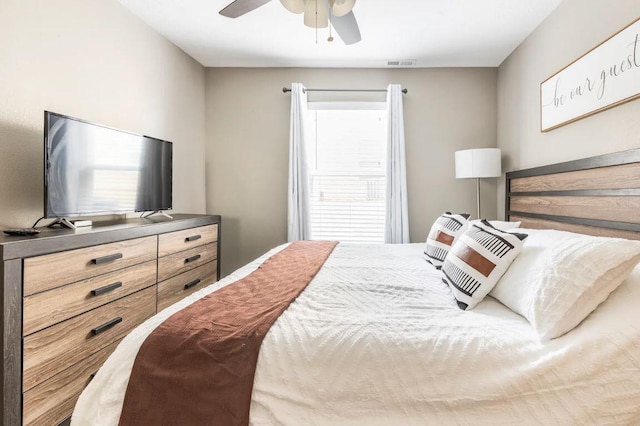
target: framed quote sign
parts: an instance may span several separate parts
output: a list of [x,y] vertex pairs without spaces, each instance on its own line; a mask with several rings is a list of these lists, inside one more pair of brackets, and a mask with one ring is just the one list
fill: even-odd
[[545,132],[631,100],[640,97],[640,17],[633,22],[541,83],[540,87],[541,131]]

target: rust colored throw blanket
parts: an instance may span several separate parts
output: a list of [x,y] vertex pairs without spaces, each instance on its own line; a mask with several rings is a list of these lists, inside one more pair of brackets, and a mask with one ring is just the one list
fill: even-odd
[[127,388],[119,425],[145,426],[150,425],[248,425],[254,377],[260,345],[271,326],[311,281],[338,243],[325,241],[302,241],[294,243],[268,259],[255,271],[244,278],[206,296],[168,318],[149,335],[138,352]]

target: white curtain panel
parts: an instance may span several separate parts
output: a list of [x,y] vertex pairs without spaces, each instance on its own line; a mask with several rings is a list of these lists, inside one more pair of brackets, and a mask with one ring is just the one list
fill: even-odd
[[388,119],[387,170],[386,206],[385,229],[385,243],[409,243],[409,229],[406,174],[405,145],[402,90],[399,84],[388,85],[386,106]]
[[307,97],[305,87],[299,83],[293,83],[291,91],[291,104],[289,166],[288,195],[288,242],[310,239],[310,199],[304,139],[304,121],[307,110]]

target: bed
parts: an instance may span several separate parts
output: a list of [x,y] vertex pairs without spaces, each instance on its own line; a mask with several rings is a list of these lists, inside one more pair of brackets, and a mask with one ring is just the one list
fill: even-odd
[[[528,320],[489,296],[470,311],[459,310],[439,271],[424,260],[424,244],[362,246],[339,244],[307,287],[273,324],[260,346],[250,403],[249,424],[586,424],[638,424],[640,420],[640,324],[637,306],[640,301],[640,267],[633,268],[628,277],[577,327],[558,338],[542,341]],[[637,210],[640,150],[631,151],[507,174],[506,217],[522,221],[523,232],[537,228],[566,229],[582,233],[639,239],[640,231]],[[169,317],[208,294],[213,294],[251,273],[273,255],[286,249],[286,245],[276,248],[227,277],[155,315],[127,336],[81,395],[71,420],[74,425],[117,425],[135,357],[146,337]]]

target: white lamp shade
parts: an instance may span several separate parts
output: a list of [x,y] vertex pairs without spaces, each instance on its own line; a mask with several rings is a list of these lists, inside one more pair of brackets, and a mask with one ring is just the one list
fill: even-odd
[[349,13],[353,9],[356,0],[329,0],[332,15],[339,17],[343,16]]
[[300,14],[304,12],[305,8],[305,1],[303,0],[280,0],[281,4],[289,11],[296,14]]
[[455,164],[456,178],[484,178],[497,177],[501,176],[501,153],[500,149],[494,148],[487,148],[483,149],[473,149],[458,151],[455,152]]
[[304,24],[309,27],[314,28],[327,28],[329,19],[328,13],[329,14],[328,6],[325,0],[306,0],[305,6],[304,17]]

